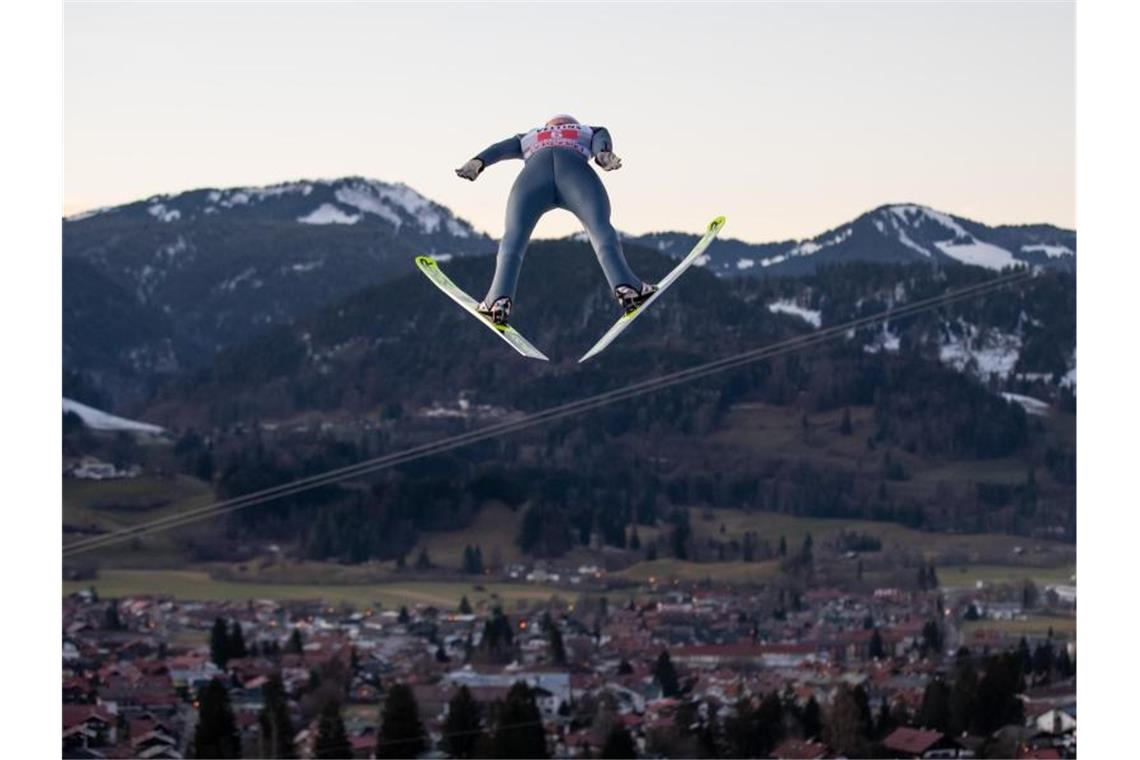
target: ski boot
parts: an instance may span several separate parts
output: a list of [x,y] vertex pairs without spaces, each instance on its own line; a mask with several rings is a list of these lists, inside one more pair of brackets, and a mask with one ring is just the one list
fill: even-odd
[[641,287],[640,291],[631,286],[623,284],[615,287],[614,292],[615,296],[625,313],[629,314],[636,310],[651,296],[658,290],[657,286],[649,283],[643,283]]
[[507,325],[512,305],[511,299],[505,296],[496,299],[489,305],[484,301],[479,303],[476,308],[478,313],[496,325],[503,326]]

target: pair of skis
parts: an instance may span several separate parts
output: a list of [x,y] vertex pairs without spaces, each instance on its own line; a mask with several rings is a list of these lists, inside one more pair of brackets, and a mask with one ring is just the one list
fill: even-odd
[[[476,300],[460,288],[443,272],[432,258],[420,255],[416,260],[417,267],[442,291],[525,357],[548,361],[548,357],[535,347],[512,326],[496,324],[478,312]],[[657,290],[647,300],[634,310],[621,316],[590,350],[579,359],[579,363],[584,362],[602,351],[630,326],[635,319],[648,307],[702,255],[721,230],[725,222],[725,217],[721,216],[713,220],[702,237],[693,248],[677,265],[672,271],[657,284]]]

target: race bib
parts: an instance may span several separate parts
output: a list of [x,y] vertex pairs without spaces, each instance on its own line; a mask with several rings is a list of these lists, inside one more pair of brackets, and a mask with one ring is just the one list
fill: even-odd
[[524,160],[529,159],[532,155],[540,150],[551,147],[568,148],[576,151],[587,159],[592,155],[591,147],[593,134],[593,130],[588,126],[576,124],[568,124],[552,127],[542,127],[534,129],[522,136],[521,144]]

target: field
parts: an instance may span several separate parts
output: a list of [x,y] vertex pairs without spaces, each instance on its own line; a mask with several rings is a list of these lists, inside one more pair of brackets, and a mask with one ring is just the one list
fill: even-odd
[[[177,514],[189,509],[213,503],[215,499],[211,487],[203,481],[183,475],[165,477],[149,475],[143,477],[100,481],[63,478],[63,525],[84,530],[96,529],[109,532]],[[77,555],[141,567],[178,565],[182,563],[179,546],[169,533],[160,532],[143,540],[125,552],[124,545],[94,551],[87,555]],[[64,544],[90,537],[89,533],[65,533]]]
[[417,581],[351,585],[264,583],[252,583],[213,580],[207,572],[182,570],[149,571],[119,569],[102,571],[96,581],[64,582],[63,593],[68,594],[93,585],[101,597],[112,598],[134,595],[168,594],[182,600],[209,600],[246,601],[252,599],[269,599],[281,601],[318,600],[330,604],[349,604],[358,608],[390,609],[405,605],[425,604],[447,609],[455,609],[465,594],[473,605],[483,601],[499,601],[507,610],[560,595],[571,602],[578,596],[573,590],[533,584],[486,583],[477,588],[475,583]]
[[1076,619],[1072,617],[1041,615],[1031,615],[1024,619],[1004,620],[985,620],[962,622],[962,633],[968,636],[979,630],[997,631],[1010,636],[1020,636],[1024,635],[1045,636],[1051,629],[1056,636],[1067,639],[1076,639]]
[[943,566],[938,568],[939,581],[944,587],[959,588],[974,588],[979,581],[988,584],[1004,582],[1019,582],[1023,580],[1031,580],[1039,586],[1052,585],[1075,585],[1076,566],[1071,564],[1054,567],[1038,567],[1007,565],[973,565]]
[[652,582],[670,579],[697,581],[708,579],[722,583],[735,584],[762,583],[775,577],[779,573],[778,562],[773,561],[749,563],[741,562],[727,562],[699,563],[682,561],[674,559],[660,559],[640,562],[624,570],[613,574],[619,577],[640,582]]

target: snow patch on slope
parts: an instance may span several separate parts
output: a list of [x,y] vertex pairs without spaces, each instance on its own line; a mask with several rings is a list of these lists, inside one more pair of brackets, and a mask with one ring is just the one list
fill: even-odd
[[308,214],[297,218],[298,223],[319,225],[334,224],[354,224],[359,221],[361,215],[354,215],[346,213],[331,203],[324,203]]
[[982,379],[995,374],[1005,380],[1013,370],[1019,357],[1021,348],[1021,338],[1015,335],[993,331],[981,336],[974,326],[967,326],[966,334],[953,336],[943,343],[940,349],[940,361],[960,371],[972,370]]
[[795,301],[788,299],[781,299],[768,304],[767,307],[770,312],[775,313],[783,313],[798,317],[817,328],[821,327],[821,311],[809,309],[798,305]]
[[1021,405],[1027,413],[1037,416],[1047,416],[1049,412],[1049,404],[1036,398],[1013,393],[1004,392],[1000,395],[1008,401]]
[[181,213],[176,209],[168,209],[163,203],[155,203],[148,207],[148,213],[160,221],[166,223],[176,221],[181,218]]
[[62,409],[63,413],[73,412],[81,418],[85,425],[95,430],[112,431],[129,431],[153,434],[160,434],[164,432],[163,427],[119,417],[64,397],[62,401]]
[[1036,244],[1030,245],[1022,245],[1020,249],[1022,252],[1031,253],[1037,252],[1044,253],[1049,259],[1067,256],[1075,256],[1074,252],[1066,246],[1062,245]]

